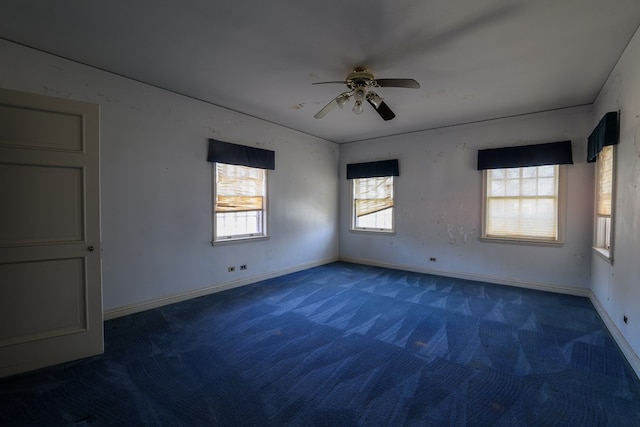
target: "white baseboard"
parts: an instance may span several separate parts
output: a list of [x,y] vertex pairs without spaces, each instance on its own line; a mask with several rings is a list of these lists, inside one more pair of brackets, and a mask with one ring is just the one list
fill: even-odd
[[617,344],[638,377],[640,378],[640,358],[631,346],[596,296],[590,292],[590,299],[601,318]]
[[481,275],[468,273],[463,273],[417,267],[409,265],[393,264],[352,258],[340,257],[341,261],[381,267],[421,273],[468,280],[478,281],[502,285],[505,285],[530,289],[585,297],[590,297],[591,293],[589,289],[581,288],[573,286],[557,285],[508,279],[494,276]]
[[172,295],[142,302],[109,309],[105,310],[103,314],[104,320],[108,320],[148,310],[183,301],[238,287],[292,273],[338,261],[339,259],[336,257],[321,260],[316,262],[300,265],[282,270],[245,278],[229,282],[218,284],[195,290]]

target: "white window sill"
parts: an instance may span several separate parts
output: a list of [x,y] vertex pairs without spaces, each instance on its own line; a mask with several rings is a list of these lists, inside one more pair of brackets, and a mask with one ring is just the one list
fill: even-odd
[[594,252],[599,256],[609,263],[613,265],[613,259],[611,251],[603,248],[593,247]]
[[558,247],[564,245],[564,242],[560,240],[556,240],[528,239],[494,237],[488,237],[480,237],[480,241],[491,243],[501,243],[514,244],[531,245],[550,246],[554,246]]
[[350,229],[350,232],[360,234],[371,234],[390,235],[394,235],[397,233],[393,230],[375,229],[373,228],[369,229],[360,228],[356,229]]
[[226,245],[231,244],[248,242],[263,241],[271,239],[269,235],[260,235],[262,236],[235,238],[231,238],[222,240],[212,241],[212,246]]

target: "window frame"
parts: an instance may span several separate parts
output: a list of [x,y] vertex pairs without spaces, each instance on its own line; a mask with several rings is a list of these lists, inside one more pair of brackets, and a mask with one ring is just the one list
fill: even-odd
[[[354,178],[350,179],[350,208],[351,212],[350,217],[350,231],[358,233],[387,234],[385,235],[395,234],[395,221],[396,215],[395,211],[397,198],[396,195],[396,188],[397,176],[391,175],[390,176],[359,178]],[[361,227],[356,226],[357,217],[356,216],[355,189],[357,180],[379,179],[380,178],[391,178],[391,194],[393,203],[391,207],[391,228]]]
[[[490,169],[484,169],[482,175],[482,191],[481,214],[481,231],[480,240],[487,242],[496,242],[535,245],[558,246],[564,245],[566,222],[566,204],[567,194],[566,190],[567,180],[566,164],[547,165],[550,166],[555,166],[557,173],[556,184],[557,182],[557,190],[556,199],[557,203],[556,222],[556,239],[537,238],[532,236],[496,236],[487,234],[488,206],[488,187],[489,181],[488,176]],[[521,169],[539,166],[524,166],[513,169]],[[498,169],[512,169],[510,168],[495,168]]]
[[[271,237],[268,233],[269,227],[269,203],[270,199],[269,194],[269,171],[265,169],[241,165],[233,165],[222,162],[212,162],[212,241],[212,245],[217,245],[262,240],[266,240]],[[262,217],[261,221],[262,233],[253,233],[218,236],[217,229],[217,214],[216,210],[217,202],[217,165],[219,164],[248,168],[258,170],[263,173],[263,190]]]
[[[613,264],[614,256],[614,249],[615,223],[614,219],[616,199],[616,178],[617,152],[616,145],[609,145],[603,147],[597,156],[594,185],[594,215],[593,238],[593,244],[592,248],[596,254],[611,264]],[[602,163],[600,160],[602,151],[610,148],[612,150],[611,171],[611,204],[609,216],[599,214],[600,184],[600,171]],[[609,238],[609,248],[604,247],[601,242],[607,238],[601,235],[607,231],[601,230],[602,219],[608,218]]]

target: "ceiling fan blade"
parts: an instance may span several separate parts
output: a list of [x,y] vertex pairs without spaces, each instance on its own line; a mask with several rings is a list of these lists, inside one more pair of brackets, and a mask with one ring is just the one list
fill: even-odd
[[342,107],[350,98],[352,94],[350,91],[342,93],[332,100],[324,107],[317,113],[314,116],[314,118],[318,119],[322,118],[333,108],[338,105],[342,108]]
[[412,79],[392,79],[386,78],[388,79],[376,79],[376,83],[381,87],[392,87],[413,88],[417,89],[421,87],[416,80]]
[[314,115],[314,118],[319,119],[323,118],[328,112],[336,106],[338,105],[337,100],[335,98],[332,100],[324,107]]
[[346,84],[346,81],[326,81],[324,82],[316,82],[312,83],[312,85],[327,84]]
[[387,105],[384,101],[380,101],[379,106],[376,108],[375,104],[369,99],[366,99],[369,103],[378,113],[385,121],[388,121],[394,118],[395,118],[395,114]]

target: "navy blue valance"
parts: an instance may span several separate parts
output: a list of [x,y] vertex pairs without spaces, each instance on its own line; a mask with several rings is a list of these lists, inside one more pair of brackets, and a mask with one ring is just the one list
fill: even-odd
[[606,113],[599,123],[588,138],[587,162],[595,162],[598,154],[604,146],[619,144],[619,116],[618,112],[614,111]]
[[541,144],[478,150],[477,170],[506,168],[525,167],[561,164],[573,164],[571,141],[563,141],[559,142]]
[[213,139],[209,139],[209,143],[207,161],[229,164],[245,166],[263,169],[275,169],[275,153],[274,151],[225,142]]
[[399,176],[399,163],[397,159],[389,160],[372,162],[347,164],[347,179],[393,176]]

